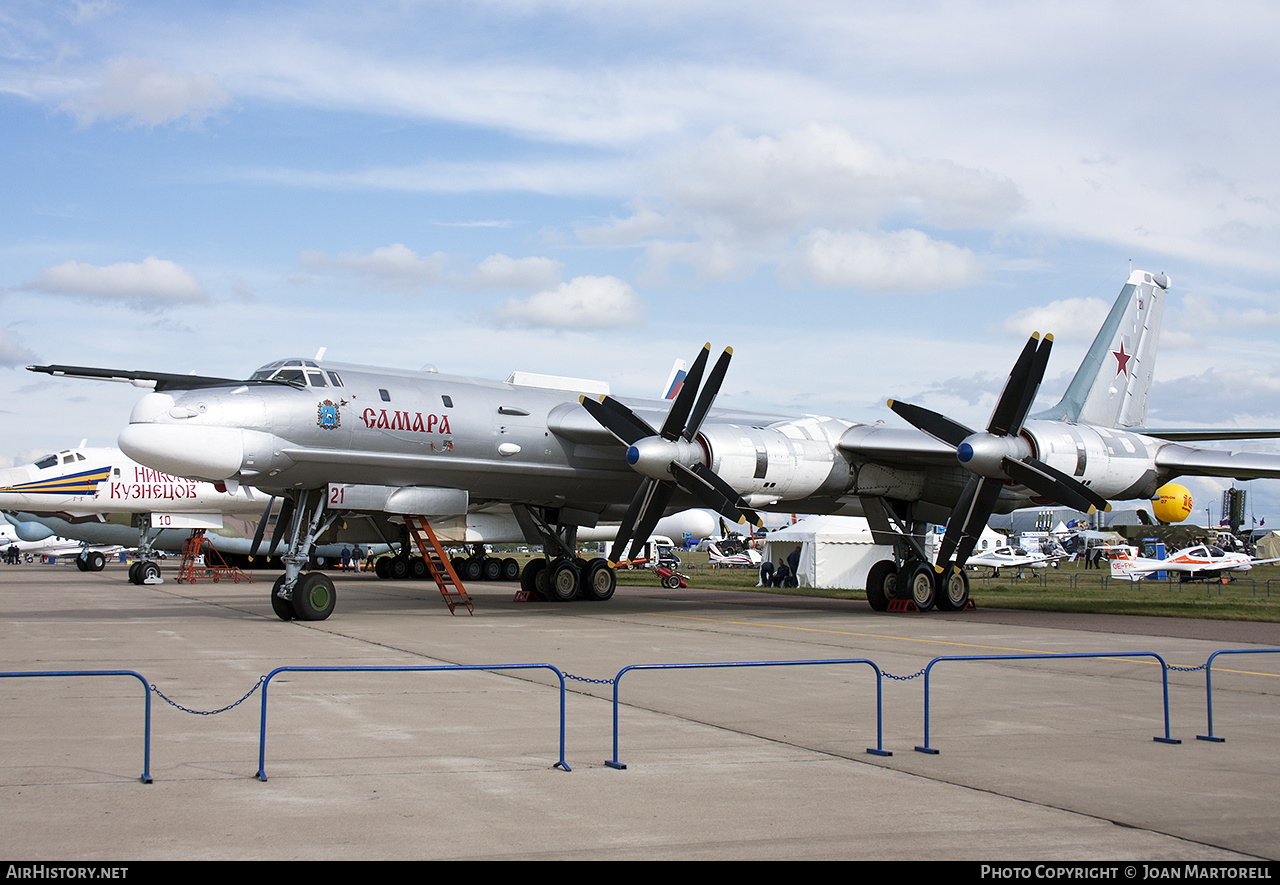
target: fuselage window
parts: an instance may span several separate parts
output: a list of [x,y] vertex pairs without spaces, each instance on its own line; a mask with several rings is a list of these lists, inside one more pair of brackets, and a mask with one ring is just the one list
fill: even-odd
[[327,387],[323,373],[318,371],[307,371],[307,377],[310,387]]
[[442,399],[443,405],[447,408],[453,408],[453,403],[451,397],[448,395],[442,395]]
[[35,462],[35,465],[40,469],[45,469],[58,465],[58,459],[56,455],[51,454],[42,458]]
[[380,396],[383,401],[387,402],[391,402],[391,397],[387,389],[379,389]]

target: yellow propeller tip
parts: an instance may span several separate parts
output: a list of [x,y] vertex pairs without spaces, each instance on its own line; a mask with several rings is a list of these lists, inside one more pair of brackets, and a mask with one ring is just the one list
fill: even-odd
[[887,407],[892,408],[894,404],[894,399],[891,398],[887,400]]
[[1054,340],[1052,333],[1046,333],[1043,339],[1047,342],[1051,342]]
[[934,569],[937,574],[941,574],[946,570],[943,566],[935,564]]
[[727,346],[724,352],[729,355],[731,356],[733,353],[733,349],[731,346]]

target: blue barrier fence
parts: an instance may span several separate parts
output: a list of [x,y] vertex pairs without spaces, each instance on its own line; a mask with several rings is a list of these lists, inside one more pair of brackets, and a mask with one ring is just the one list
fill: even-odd
[[1164,737],[1154,736],[1153,740],[1164,743],[1177,744],[1182,742],[1170,736],[1168,689],[1168,666],[1158,654],[1151,652],[1130,652],[1126,653],[1079,653],[945,656],[935,658],[925,667],[924,700],[924,744],[915,748],[918,752],[937,755],[938,750],[929,745],[930,707],[930,678],[933,667],[940,662],[976,661],[990,661],[1105,658],[1153,657],[1160,663],[1162,676],[1165,731]]
[[[554,767],[571,770],[565,759],[566,705],[566,677],[599,683],[613,682],[613,757],[605,762],[606,766],[617,769],[627,768],[619,760],[619,729],[620,685],[623,675],[635,670],[680,670],[843,665],[855,664],[869,666],[875,674],[876,747],[865,750],[869,755],[892,756],[883,746],[883,711],[882,682],[885,677],[904,681],[924,676],[924,743],[914,748],[919,752],[936,755],[939,751],[930,745],[931,676],[934,667],[942,662],[984,661],[1152,658],[1161,665],[1164,723],[1164,735],[1152,738],[1156,742],[1179,744],[1180,740],[1171,738],[1168,685],[1168,671],[1172,669],[1186,671],[1202,668],[1170,667],[1157,652],[1130,652],[939,656],[912,676],[895,676],[884,672],[869,658],[641,664],[623,667],[612,680],[583,679],[566,674],[551,664],[539,663],[476,665],[360,666],[282,666],[261,677],[257,685],[236,702],[219,710],[205,711],[189,710],[166,697],[140,674],[132,670],[85,670],[0,672],[0,678],[128,676],[138,679],[144,687],[144,766],[140,781],[151,784],[150,764],[151,746],[151,691],[179,710],[200,715],[209,715],[231,709],[249,698],[258,688],[262,688],[258,778],[265,782],[265,753],[267,721],[267,687],[272,678],[283,672],[386,672],[551,670],[559,680],[559,757]],[[1280,648],[1255,648],[1251,649],[1225,649],[1213,652],[1205,662],[1208,735],[1196,735],[1201,741],[1223,742],[1223,738],[1213,735],[1212,664],[1221,655],[1280,654]]]
[[1212,685],[1212,663],[1218,656],[1228,654],[1234,655],[1247,654],[1273,654],[1280,653],[1280,648],[1268,648],[1266,649],[1228,649],[1216,651],[1210,655],[1205,664],[1206,682],[1207,735],[1197,735],[1197,739],[1203,741],[1222,742],[1224,738],[1213,736]]
[[265,749],[267,722],[267,688],[271,679],[283,672],[395,672],[459,671],[504,671],[538,669],[548,669],[558,677],[560,684],[559,761],[554,765],[566,771],[571,770],[565,760],[565,679],[563,673],[553,665],[541,663],[477,665],[361,666],[285,666],[277,668],[264,677],[261,684],[262,689],[258,779],[266,782],[265,767]]
[[151,734],[151,688],[143,676],[133,670],[75,670],[65,671],[0,672],[0,678],[82,677],[87,676],[129,676],[137,679],[142,683],[144,690],[144,768],[140,779],[143,784],[153,783],[150,770]]
[[869,665],[875,673],[876,699],[876,720],[877,736],[876,747],[867,749],[868,754],[887,756],[893,755],[882,747],[882,675],[878,666],[868,659],[824,659],[816,660],[756,661],[752,662],[718,662],[632,665],[621,669],[614,678],[613,721],[613,757],[605,762],[606,766],[617,769],[627,768],[618,760],[619,732],[619,687],[622,676],[629,672],[639,670],[674,670],[736,668],[781,667],[856,664]]

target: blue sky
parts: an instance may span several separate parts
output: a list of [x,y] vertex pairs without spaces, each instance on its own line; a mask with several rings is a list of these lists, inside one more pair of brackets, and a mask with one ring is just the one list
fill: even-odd
[[[1280,427],[1280,371],[1274,345],[1280,325],[1280,190],[1274,157],[1280,9],[1271,4],[1124,3],[564,2],[232,3],[8,2],[0,11],[0,462],[76,443],[112,444],[140,391],[121,385],[50,380],[23,371],[25,364],[52,362],[240,376],[278,357],[326,351],[331,359],[504,378],[512,369],[606,379],[617,393],[656,393],[676,357],[691,358],[704,341],[736,349],[721,403],[897,422],[883,403],[890,396],[922,403],[973,425],[984,423],[1025,336],[1035,329],[1056,337],[1041,405],[1057,398],[1132,265],[1172,276],[1150,424]],[[1253,482],[1255,510],[1280,513],[1280,484]],[[1190,483],[1203,508],[1223,485]]]

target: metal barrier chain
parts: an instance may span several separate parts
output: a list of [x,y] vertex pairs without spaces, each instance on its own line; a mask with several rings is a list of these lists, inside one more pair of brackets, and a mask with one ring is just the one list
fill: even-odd
[[927,668],[922,668],[915,673],[908,676],[900,676],[892,674],[886,671],[881,671],[883,676],[890,679],[901,681],[908,681],[921,676],[925,673]]
[[562,673],[566,679],[568,679],[592,684],[611,685],[614,683],[614,679],[610,678],[598,679],[577,676],[566,672]]
[[180,711],[192,714],[205,716],[219,714],[230,710],[247,700],[264,684],[266,677],[262,676],[254,686],[240,699],[222,708],[207,711],[195,710],[184,707],[166,696],[153,684],[149,686],[150,690],[167,703]]
[[1203,664],[1191,667],[1182,667],[1170,664],[1166,664],[1167,669],[1172,671],[1187,672],[1194,672],[1208,668],[1208,662]]

